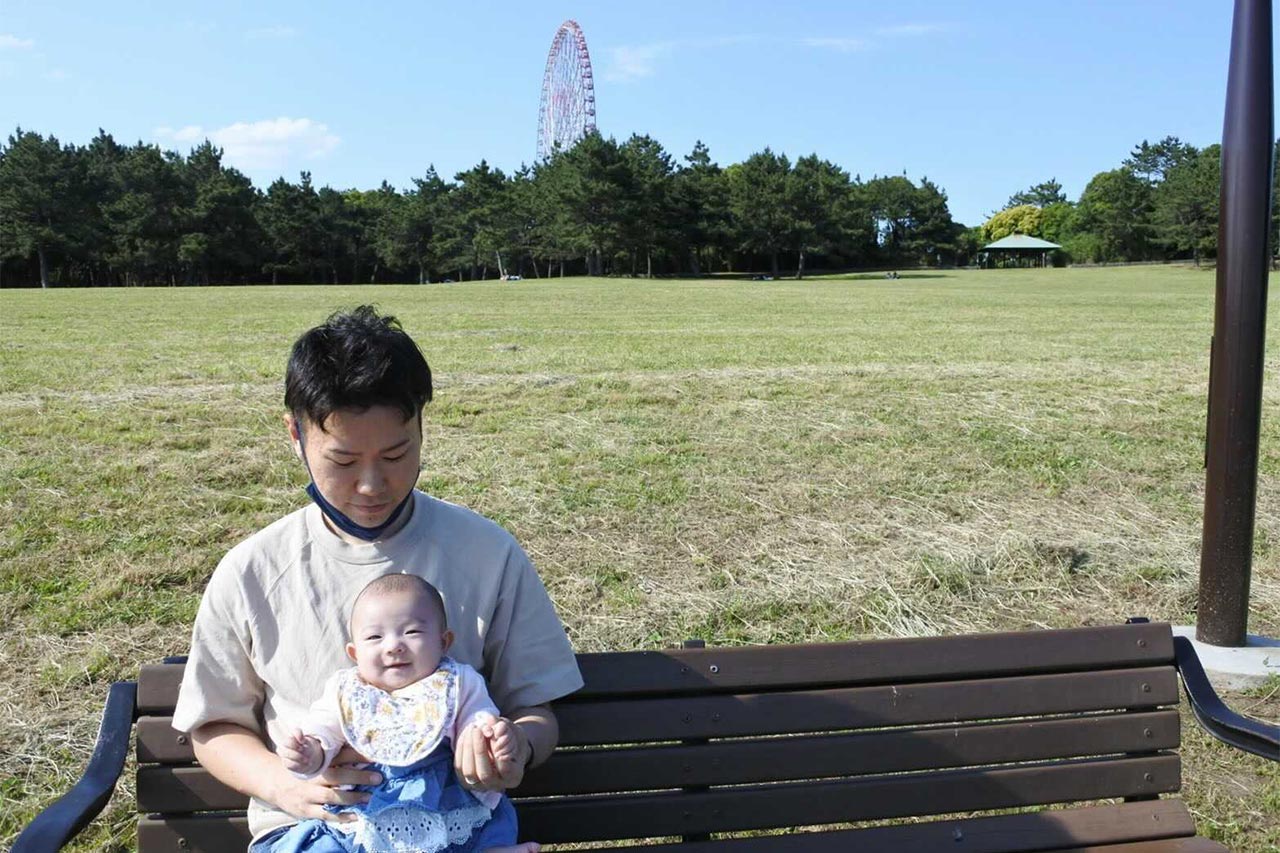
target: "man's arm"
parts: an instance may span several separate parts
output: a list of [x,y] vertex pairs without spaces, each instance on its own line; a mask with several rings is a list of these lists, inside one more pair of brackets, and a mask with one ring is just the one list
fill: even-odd
[[369,795],[361,792],[335,790],[334,785],[372,785],[382,781],[379,773],[335,765],[313,779],[298,779],[289,772],[279,758],[267,748],[257,733],[236,724],[216,722],[203,725],[191,732],[193,748],[197,759],[214,777],[238,791],[272,804],[299,819],[316,818],[331,820],[355,819],[351,816],[339,817],[325,810],[323,805],[348,805],[367,802]]
[[524,735],[530,751],[527,755],[527,767],[533,767],[541,764],[551,755],[558,743],[559,737],[558,721],[548,704],[515,709],[509,717]]

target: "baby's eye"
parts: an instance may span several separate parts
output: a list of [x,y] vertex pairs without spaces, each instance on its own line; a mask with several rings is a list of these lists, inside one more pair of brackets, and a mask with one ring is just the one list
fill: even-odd
[[416,635],[422,633],[420,629],[410,629],[406,631],[406,634],[411,635]]
[[379,640],[383,637],[377,634],[373,634],[366,637],[366,641],[374,641]]

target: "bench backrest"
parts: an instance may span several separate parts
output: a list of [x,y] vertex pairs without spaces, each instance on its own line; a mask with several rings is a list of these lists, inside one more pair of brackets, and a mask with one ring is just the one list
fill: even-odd
[[[515,792],[523,836],[549,843],[659,837],[700,838],[702,834],[843,823],[1107,799],[1147,800],[1180,787],[1178,693],[1170,628],[1161,624],[843,643],[589,654],[578,656],[586,687],[555,706],[562,730],[562,747]],[[168,726],[183,668],[180,664],[145,667],[139,680],[137,738],[140,851],[241,850],[245,843],[244,797],[217,782],[195,763],[188,739]]]

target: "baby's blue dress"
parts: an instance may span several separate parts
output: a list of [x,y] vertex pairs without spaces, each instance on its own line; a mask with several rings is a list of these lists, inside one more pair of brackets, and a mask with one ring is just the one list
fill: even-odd
[[[487,792],[479,796],[462,787],[453,768],[453,749],[444,734],[454,732],[459,713],[457,683],[462,665],[445,657],[435,674],[391,696],[353,677],[338,680],[338,693],[342,730],[346,742],[374,761],[368,767],[384,776],[381,784],[357,788],[371,793],[369,802],[360,806],[329,807],[333,812],[355,814],[358,820],[344,824],[311,819],[265,837],[251,847],[253,853],[413,853],[468,853],[516,843],[517,819],[510,798]],[[405,765],[379,760],[421,754],[425,748],[426,755]],[[473,670],[462,677],[480,678]]]

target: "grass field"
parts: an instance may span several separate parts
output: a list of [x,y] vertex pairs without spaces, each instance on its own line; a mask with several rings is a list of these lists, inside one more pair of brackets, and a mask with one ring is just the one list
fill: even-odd
[[[1203,493],[1202,452],[1214,276],[1194,270],[1149,268],[970,272],[801,282],[566,280],[426,286],[0,291],[0,627],[0,845],[78,773],[89,753],[106,684],[184,646],[201,590],[219,556],[242,537],[303,503],[305,476],[289,452],[280,420],[283,364],[292,338],[334,309],[370,301],[399,316],[424,348],[437,378],[437,400],[427,410],[422,488],[490,515],[513,531],[533,555],[579,650],[667,646],[696,635],[715,643],[804,641],[1121,622],[1132,614],[1182,623],[1193,618]],[[1186,796],[1203,832],[1257,853],[1280,846],[1280,771],[1205,738],[1184,716]],[[1250,630],[1280,636],[1280,398],[1271,384],[1265,406]],[[131,849],[128,804],[115,803],[78,849]],[[1271,720],[1280,715],[1276,689],[1232,701]],[[1275,380],[1277,316],[1273,305],[1268,380]]]

